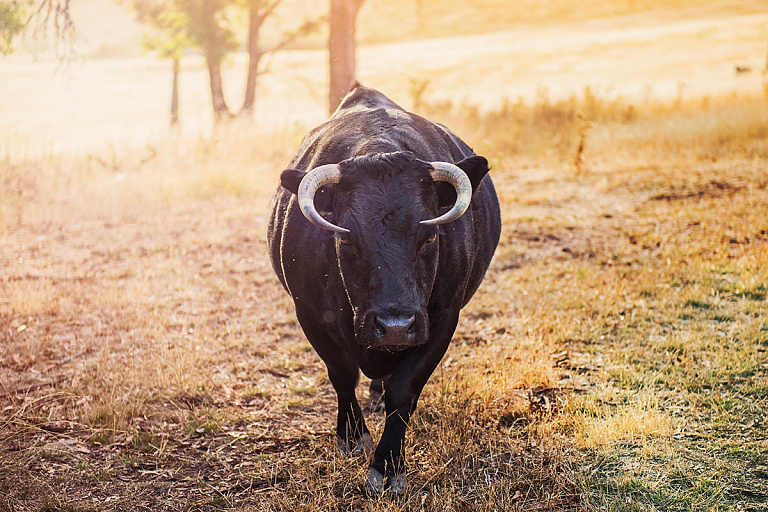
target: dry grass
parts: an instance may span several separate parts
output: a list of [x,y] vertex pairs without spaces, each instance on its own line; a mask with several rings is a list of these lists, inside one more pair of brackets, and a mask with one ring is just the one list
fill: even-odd
[[[360,489],[367,461],[337,457],[330,434],[335,400],[323,367],[301,334],[265,256],[264,217],[279,172],[288,161],[307,126],[274,129],[241,124],[221,127],[211,135],[159,137],[136,148],[117,127],[117,148],[86,154],[28,151],[11,135],[0,145],[0,395],[0,510],[196,509],[391,510],[759,510],[768,501],[765,416],[768,373],[766,311],[768,102],[752,93],[695,96],[679,82],[677,98],[603,96],[590,87],[570,97],[541,89],[534,100],[518,99],[491,106],[440,100],[432,90],[455,92],[455,75],[476,76],[479,97],[510,96],[508,76],[546,83],[542,62],[553,63],[562,82],[600,70],[586,67],[568,73],[570,53],[541,36],[524,53],[508,39],[483,39],[500,57],[485,60],[459,52],[449,63],[428,60],[470,40],[428,42],[406,56],[398,46],[362,48],[363,62],[382,62],[381,69],[362,69],[366,82],[408,91],[418,111],[447,124],[490,159],[503,205],[503,240],[482,290],[466,310],[453,346],[428,385],[408,437],[412,489],[403,500],[367,501]],[[732,58],[749,45],[721,38],[722,27],[709,23],[666,27],[652,45],[642,25],[670,15],[697,21],[760,12],[761,2],[572,2],[453,1],[402,7],[399,3],[366,2],[360,22],[362,40],[383,43],[399,13],[397,40],[517,29],[532,39],[542,23],[563,37],[587,29],[595,38],[569,42],[581,57],[641,61],[643,53],[690,38],[711,56],[707,69],[723,63],[732,81]],[[81,71],[76,81],[48,96],[24,80],[9,83],[6,99],[19,106],[25,97],[75,109],[84,126],[65,126],[77,139],[100,138],[92,126],[109,126],[122,105],[125,124],[151,131],[162,125],[166,86],[160,64],[144,64],[140,90],[135,63],[107,62]],[[279,78],[266,82],[259,114],[268,114],[277,98],[294,97],[288,118],[310,123],[323,96]],[[184,125],[206,124],[192,116],[208,107],[201,65],[193,60],[184,79]],[[321,69],[315,54],[298,53],[277,61],[278,68],[304,65],[304,79],[315,84]],[[27,109],[6,105],[14,130],[38,133]],[[631,28],[638,15],[643,23],[622,42],[636,47],[612,54],[615,28]],[[761,21],[744,18],[736,31],[754,33]],[[106,83],[122,83],[142,100],[140,104]],[[426,73],[399,73],[393,63]],[[618,76],[635,70],[611,67]],[[376,434],[382,419],[370,418]]]
[[[448,123],[490,158],[503,205],[503,240],[481,291],[465,312],[452,347],[427,387],[407,440],[411,490],[402,500],[365,500],[361,487],[367,461],[336,456],[331,435],[335,399],[321,363],[305,342],[265,256],[264,217],[279,170],[289,159],[301,130],[267,133],[246,125],[225,126],[210,140],[171,139],[135,152],[3,161],[1,199],[0,362],[0,486],[3,510],[99,510],[105,508],[167,510],[757,510],[766,504],[766,446],[768,223],[766,103],[762,97],[734,96],[668,103],[602,99],[588,91],[569,100],[508,104],[492,112],[425,100],[424,111]],[[581,140],[584,168],[575,174],[573,157]],[[579,115],[593,124],[584,137]],[[377,435],[383,421],[370,418]]]
[[649,98],[633,101],[622,98],[600,99],[589,86],[579,94],[560,100],[550,98],[546,91],[541,90],[535,103],[527,103],[520,99],[515,102],[505,102],[500,108],[485,112],[471,104],[454,105],[450,102],[426,102],[422,112],[428,117],[439,119],[450,126],[458,123],[467,127],[476,151],[494,157],[502,164],[509,162],[516,167],[522,166],[574,164],[577,156],[581,159],[583,169],[615,176],[617,166],[667,167],[671,158],[679,165],[702,162],[715,162],[721,158],[765,159],[768,154],[766,118],[768,105],[757,95],[730,95],[722,97],[706,97],[670,102]]

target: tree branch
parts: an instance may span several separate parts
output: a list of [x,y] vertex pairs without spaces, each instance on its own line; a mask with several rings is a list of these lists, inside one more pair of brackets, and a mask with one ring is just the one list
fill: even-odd
[[46,34],[51,24],[53,24],[55,51],[60,60],[68,60],[75,54],[74,45],[76,37],[76,28],[71,16],[70,5],[71,0],[42,0],[37,8],[27,19],[24,24],[24,32],[31,31],[31,37],[36,38]]

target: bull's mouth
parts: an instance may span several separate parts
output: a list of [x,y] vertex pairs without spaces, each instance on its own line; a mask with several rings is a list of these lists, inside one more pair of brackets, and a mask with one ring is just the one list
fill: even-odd
[[384,353],[399,353],[415,347],[410,346],[396,345],[391,345],[389,346],[377,346],[369,347],[369,349]]
[[421,345],[415,344],[375,344],[371,345],[368,345],[367,348],[373,350],[392,353],[402,352],[406,350],[411,349]]

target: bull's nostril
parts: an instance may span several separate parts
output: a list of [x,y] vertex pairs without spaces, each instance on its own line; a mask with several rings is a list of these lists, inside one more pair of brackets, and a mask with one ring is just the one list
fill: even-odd
[[377,336],[381,337],[385,335],[386,333],[386,328],[385,326],[379,318],[380,317],[374,317],[374,323],[373,321],[375,331]]

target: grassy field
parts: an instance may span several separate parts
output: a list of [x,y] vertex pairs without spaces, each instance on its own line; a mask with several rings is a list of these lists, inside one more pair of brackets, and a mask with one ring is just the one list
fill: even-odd
[[[406,438],[410,488],[402,499],[368,500],[361,491],[368,460],[338,456],[334,447],[335,396],[322,364],[305,340],[266,256],[265,215],[279,174],[318,112],[260,123],[234,122],[203,136],[196,132],[132,140],[88,150],[19,150],[7,128],[0,135],[0,285],[0,511],[197,510],[768,511],[768,194],[768,99],[756,89],[623,97],[580,85],[572,94],[509,95],[509,101],[463,101],[438,95],[443,84],[425,69],[394,81],[394,88],[423,114],[447,124],[489,161],[502,204],[503,228],[500,246],[482,288],[464,312],[452,346],[427,386]],[[652,2],[585,3],[588,8],[653,10]],[[284,98],[295,91],[275,80],[265,85],[267,98]],[[753,3],[701,3],[701,9],[751,10]],[[85,115],[82,132],[98,138],[102,117]],[[386,78],[387,66],[364,71],[375,85]],[[384,417],[372,415],[366,421],[377,438]],[[365,56],[401,51],[376,46],[361,50]],[[118,101],[87,89],[98,106]],[[143,106],[124,125],[141,127]],[[626,13],[589,11],[590,20]],[[8,104],[7,114],[34,126]],[[552,2],[552,9],[573,9],[568,2]],[[290,108],[299,109],[315,100],[303,98]],[[114,108],[127,113],[135,99]],[[358,392],[364,400],[368,389],[364,378]],[[556,49],[537,48],[557,60]],[[640,51],[632,42],[623,55]],[[755,67],[749,80],[763,79]]]
[[[568,101],[512,105],[488,114],[443,103],[426,103],[423,111],[463,130],[479,151],[490,155],[503,206],[503,240],[481,291],[466,310],[451,350],[430,382],[409,434],[408,455],[412,488],[403,500],[368,501],[360,489],[366,461],[336,456],[330,434],[335,400],[323,367],[302,336],[265,256],[264,217],[281,162],[287,162],[299,135],[264,133],[253,127],[229,126],[205,143],[170,140],[164,146],[114,156],[3,162],[2,258],[4,271],[0,292],[2,408],[0,489],[5,510],[268,510],[762,510],[767,502],[768,327],[766,323],[768,268],[768,136],[765,98],[732,96],[678,104],[651,103],[634,106],[585,95]],[[382,418],[370,419],[378,432]]]

